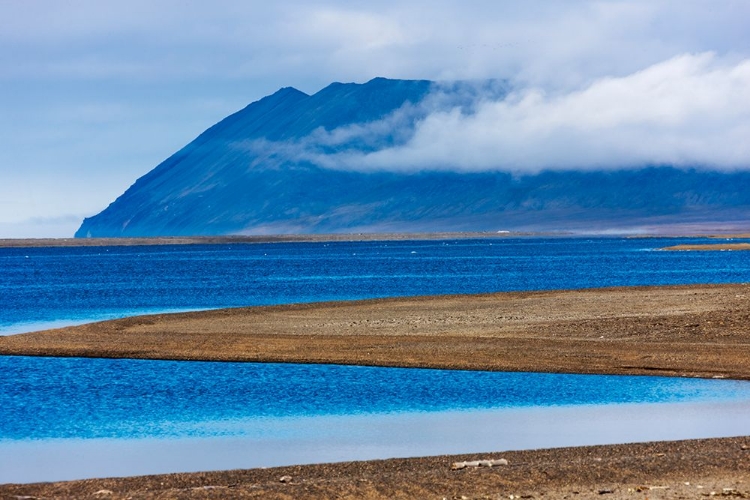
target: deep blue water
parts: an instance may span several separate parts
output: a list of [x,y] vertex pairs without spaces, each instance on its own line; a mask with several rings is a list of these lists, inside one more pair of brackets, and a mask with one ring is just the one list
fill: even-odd
[[540,406],[599,405],[619,403],[685,402],[750,400],[750,383],[735,381],[622,376],[597,376],[530,373],[505,373],[319,365],[272,364],[15,357],[0,357],[0,440],[84,438],[210,437],[240,435],[253,431],[253,422],[259,419],[332,415],[378,414],[397,412],[430,412]]
[[596,287],[626,285],[750,282],[750,254],[743,252],[666,252],[652,250],[694,239],[554,238],[400,242],[298,243],[74,248],[0,248],[0,331],[23,331],[23,324],[67,320],[78,321],[118,317],[148,312],[394,296]]

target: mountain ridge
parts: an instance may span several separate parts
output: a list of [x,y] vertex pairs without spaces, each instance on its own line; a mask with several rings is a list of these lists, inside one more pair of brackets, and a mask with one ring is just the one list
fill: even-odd
[[520,176],[499,170],[463,173],[443,170],[392,171],[342,168],[319,164],[341,154],[368,152],[407,141],[416,124],[440,105],[469,114],[478,85],[492,88],[496,99],[508,90],[503,82],[442,84],[423,80],[393,80],[377,78],[363,84],[334,83],[311,95],[286,86],[219,121],[141,178],[99,214],[84,220],[75,237],[196,236],[200,235],[396,231],[466,231],[578,229],[625,230],[652,224],[731,222],[742,227],[750,217],[750,182],[750,174],[741,171],[728,173],[660,166],[604,171],[546,171]]

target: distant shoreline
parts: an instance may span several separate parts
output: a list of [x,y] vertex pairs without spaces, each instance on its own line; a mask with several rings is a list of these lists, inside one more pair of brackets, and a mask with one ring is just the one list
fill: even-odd
[[548,237],[561,236],[571,236],[567,233],[551,233],[511,232],[440,232],[418,233],[383,233],[315,234],[259,235],[205,236],[183,237],[134,237],[112,238],[50,238],[0,239],[0,248],[17,247],[83,247],[106,246],[140,246],[163,245],[258,244],[266,243],[307,242],[395,241],[425,240],[530,237],[541,236]]
[[744,239],[750,239],[750,233],[725,233],[718,232],[694,233],[654,233],[634,234],[626,232],[618,233],[580,233],[571,231],[547,232],[519,231],[478,231],[474,232],[439,232],[375,233],[297,234],[263,235],[192,236],[98,238],[10,238],[0,239],[0,248],[71,247],[129,246],[176,245],[249,244],[284,243],[386,241],[426,241],[460,239],[548,238],[621,237],[635,239],[670,238]]
[[686,244],[661,248],[661,250],[670,251],[746,251],[750,250],[750,243],[722,243],[718,244],[692,244],[694,245]]

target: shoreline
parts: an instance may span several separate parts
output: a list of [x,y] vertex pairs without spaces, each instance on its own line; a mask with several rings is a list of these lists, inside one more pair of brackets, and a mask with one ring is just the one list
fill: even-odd
[[[94,479],[45,483],[0,485],[0,498],[80,498],[139,499],[271,498],[276,499],[360,498],[372,499],[403,498],[497,499],[503,498],[648,499],[704,498],[717,497],[750,498],[750,437],[710,439],[497,452],[320,464],[237,470]],[[457,468],[456,464],[479,460],[499,461],[497,466]]]
[[[111,357],[194,360],[329,363],[457,369],[678,376],[750,380],[750,284],[644,287],[399,298],[242,308],[141,316],[0,338],[0,355]],[[0,485],[0,498],[33,497],[74,498],[94,495],[99,498],[222,498],[228,496],[276,498],[415,498],[493,498],[525,495],[529,498],[702,498],[710,494],[750,498],[750,437],[617,445],[356,462],[235,471],[205,472],[18,485]],[[506,458],[508,466],[451,470],[453,461]]]
[[723,243],[719,244],[685,244],[666,247],[659,249],[665,251],[746,251],[750,250],[750,243]]
[[474,239],[541,238],[608,238],[619,237],[633,239],[676,239],[680,238],[719,239],[750,239],[750,233],[738,233],[737,231],[719,232],[712,230],[704,232],[676,231],[634,233],[631,231],[590,233],[561,230],[563,231],[472,231],[365,233],[291,234],[205,236],[139,237],[71,238],[0,238],[0,248],[39,248],[72,247],[138,246],[235,244],[302,243],[335,242],[398,241],[420,241]]
[[376,233],[296,234],[264,235],[191,236],[159,237],[121,237],[99,238],[40,238],[0,239],[0,248],[69,247],[127,246],[239,244],[294,243],[339,242],[382,241],[424,241],[448,239],[475,239],[521,237],[569,237],[572,233],[562,232],[530,232],[500,231],[498,232],[450,232]]

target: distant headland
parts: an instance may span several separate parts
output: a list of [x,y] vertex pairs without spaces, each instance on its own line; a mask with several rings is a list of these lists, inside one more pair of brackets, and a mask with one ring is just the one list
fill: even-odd
[[[490,168],[475,170],[452,164],[426,165],[409,155],[408,145],[418,127],[436,113],[472,114],[483,99],[502,101],[510,88],[504,81],[442,82],[377,78],[363,84],[335,83],[310,96],[291,87],[282,89],[221,120],[138,180],[100,213],[84,220],[75,237],[82,238],[358,233],[495,232],[499,230],[530,232],[560,231],[597,232],[679,224],[730,226],[736,231],[750,230],[750,172],[736,171],[723,172],[669,165],[626,166],[597,170],[573,168],[514,173],[510,159],[492,156]],[[403,153],[390,158],[394,150]]]

